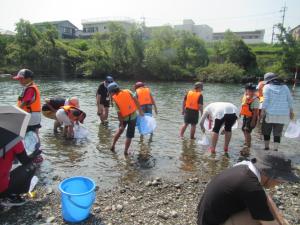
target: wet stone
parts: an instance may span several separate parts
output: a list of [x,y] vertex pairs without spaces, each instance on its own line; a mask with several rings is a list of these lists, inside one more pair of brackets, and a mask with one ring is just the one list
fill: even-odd
[[51,223],[56,219],[54,218],[56,217],[52,216],[47,218],[46,223]]

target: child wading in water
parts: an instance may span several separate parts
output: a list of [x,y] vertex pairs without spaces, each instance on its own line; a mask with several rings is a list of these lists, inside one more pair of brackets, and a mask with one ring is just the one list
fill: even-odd
[[245,140],[244,144],[243,149],[241,152],[242,155],[247,156],[249,155],[251,144],[251,133],[254,128],[255,128],[257,121],[259,113],[259,100],[257,96],[256,95],[256,87],[253,83],[249,83],[245,85],[245,93],[242,99],[242,104],[240,114],[240,116],[243,116],[243,121],[242,130],[244,134]]

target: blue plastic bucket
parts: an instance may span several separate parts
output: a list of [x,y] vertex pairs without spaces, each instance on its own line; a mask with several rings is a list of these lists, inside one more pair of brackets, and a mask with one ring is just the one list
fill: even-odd
[[95,188],[96,186],[94,181],[87,177],[83,177],[79,176],[77,177],[72,177],[64,180],[59,184],[59,188],[61,195],[62,215],[65,221],[70,222],[79,222],[86,219],[89,215],[90,211],[95,200]]

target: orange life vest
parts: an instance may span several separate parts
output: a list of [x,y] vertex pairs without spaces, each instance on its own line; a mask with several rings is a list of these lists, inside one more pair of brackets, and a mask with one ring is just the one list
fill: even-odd
[[151,97],[151,95],[150,88],[146,87],[141,87],[136,90],[136,91],[138,99],[139,104],[142,105],[146,105],[150,104],[152,105],[153,103]]
[[201,92],[198,92],[194,90],[192,90],[188,92],[185,104],[185,108],[188,109],[196,110],[198,111],[200,110],[199,101],[199,97],[201,96]]
[[246,95],[244,95],[242,99],[242,105],[241,109],[240,114],[247,117],[251,117],[253,116],[253,112],[250,106],[251,106],[251,105],[254,101],[256,98],[257,97],[248,99]]
[[263,81],[260,81],[258,84],[258,88],[257,97],[258,97],[260,102],[263,102],[264,99],[263,94],[263,88],[265,85]]
[[[64,108],[64,110],[71,121],[76,122],[74,121],[79,121],[80,118],[83,113],[81,110],[71,105],[66,105],[61,107],[63,110]],[[72,112],[72,110],[77,110],[81,112],[79,116],[74,116]]]
[[113,99],[117,105],[120,111],[119,111],[121,115],[123,118],[133,113],[137,110],[137,107],[131,95],[129,90],[121,90],[117,93],[113,94],[112,99],[113,97]]
[[[31,84],[25,88],[21,95],[20,95],[18,99],[17,106],[19,107],[25,111],[30,113],[33,112],[41,112],[41,103],[40,92],[36,84],[33,83]],[[35,93],[35,97],[33,101],[28,105],[23,105],[25,106],[20,107],[22,103],[24,96],[26,92],[29,88],[33,88]]]

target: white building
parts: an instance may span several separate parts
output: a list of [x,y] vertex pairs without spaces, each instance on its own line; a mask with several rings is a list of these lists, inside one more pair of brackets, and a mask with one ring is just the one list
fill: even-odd
[[5,35],[12,36],[16,34],[16,33],[11,31],[2,29],[0,27],[0,35]]
[[183,20],[183,24],[181,25],[175,25],[174,28],[176,30],[181,30],[190,32],[196,35],[202,39],[206,41],[212,41],[213,33],[213,29],[207,25],[203,24],[204,25],[195,25],[194,21],[190,19],[185,19],[187,20]]
[[[241,38],[247,44],[257,44],[262,43],[264,42],[264,38],[265,30],[254,30],[256,31],[251,31],[233,32],[233,33]],[[216,32],[218,33],[213,33],[213,41],[220,41],[224,40],[224,37],[226,32]]]
[[80,37],[89,37],[98,32],[101,33],[105,33],[109,31],[109,24],[113,22],[116,23],[117,23],[123,27],[126,31],[130,31],[130,30],[134,25],[135,27],[135,21],[129,18],[96,18],[94,19],[82,20],[82,22],[83,30],[78,33]]

